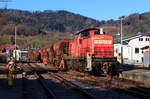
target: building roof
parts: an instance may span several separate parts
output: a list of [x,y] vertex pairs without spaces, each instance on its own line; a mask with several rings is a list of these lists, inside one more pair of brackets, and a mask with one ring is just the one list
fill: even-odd
[[148,49],[149,47],[150,46],[145,46],[140,49],[144,50],[142,49]]
[[[144,36],[150,36],[150,31],[148,32],[142,33],[140,32],[135,35],[129,37],[125,36],[122,37],[123,40],[122,41],[130,40],[133,39],[138,38]],[[121,38],[116,38],[118,39],[114,39],[117,41],[121,40]]]
[[14,49],[16,47],[14,45],[8,44],[3,44],[5,45],[0,45],[0,50],[1,52],[4,48],[7,49]]
[[150,31],[143,33],[142,35],[150,36]]

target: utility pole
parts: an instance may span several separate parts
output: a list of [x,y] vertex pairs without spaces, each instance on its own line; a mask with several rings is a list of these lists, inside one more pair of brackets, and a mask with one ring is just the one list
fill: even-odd
[[16,37],[17,31],[17,27],[15,25],[15,51],[16,49]]
[[122,39],[123,35],[123,29],[122,22],[125,17],[126,16],[121,16],[120,18],[119,16],[120,22],[120,29],[121,41],[121,63],[123,66],[123,40],[122,42],[123,38]]
[[16,46],[17,48],[16,44],[16,40],[17,32],[17,28],[15,24],[15,62],[16,60]]
[[150,49],[150,34],[149,36],[149,51]]

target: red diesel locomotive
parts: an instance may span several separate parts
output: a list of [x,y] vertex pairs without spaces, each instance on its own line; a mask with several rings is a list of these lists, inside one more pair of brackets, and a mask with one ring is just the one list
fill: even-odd
[[54,65],[58,65],[62,59],[66,62],[65,63],[66,69],[75,69],[81,71],[92,71],[98,73],[106,73],[108,74],[116,72],[118,67],[117,63],[117,59],[114,56],[114,47],[113,45],[114,41],[112,36],[110,35],[104,34],[100,29],[96,28],[90,28],[79,31],[75,34],[75,38],[73,39],[64,40],[60,40],[54,44],[53,43],[52,49],[54,49],[49,52],[54,54],[52,55],[51,56],[52,60],[51,62],[56,64]]

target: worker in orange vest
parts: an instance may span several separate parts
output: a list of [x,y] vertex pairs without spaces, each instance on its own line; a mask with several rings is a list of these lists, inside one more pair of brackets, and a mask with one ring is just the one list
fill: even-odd
[[59,68],[60,68],[64,69],[65,67],[65,62],[62,56],[60,63],[59,64]]
[[45,57],[43,59],[43,64],[46,66],[48,63],[48,59],[49,58]]

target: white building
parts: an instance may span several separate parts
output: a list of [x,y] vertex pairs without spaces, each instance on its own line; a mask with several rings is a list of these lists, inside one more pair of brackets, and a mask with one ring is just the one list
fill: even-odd
[[[149,36],[147,36],[143,34],[142,35],[138,35],[130,37],[126,39],[121,40],[123,41],[122,49],[123,47],[123,62],[126,64],[132,64],[141,63],[143,62],[143,58],[144,54],[143,54],[145,50],[140,49],[142,48],[149,45]],[[121,44],[114,44],[114,55],[118,57],[118,55],[122,54],[121,53]],[[120,57],[118,60],[120,61]]]
[[13,52],[13,58],[17,61],[26,61],[28,56],[28,51],[15,50]]

